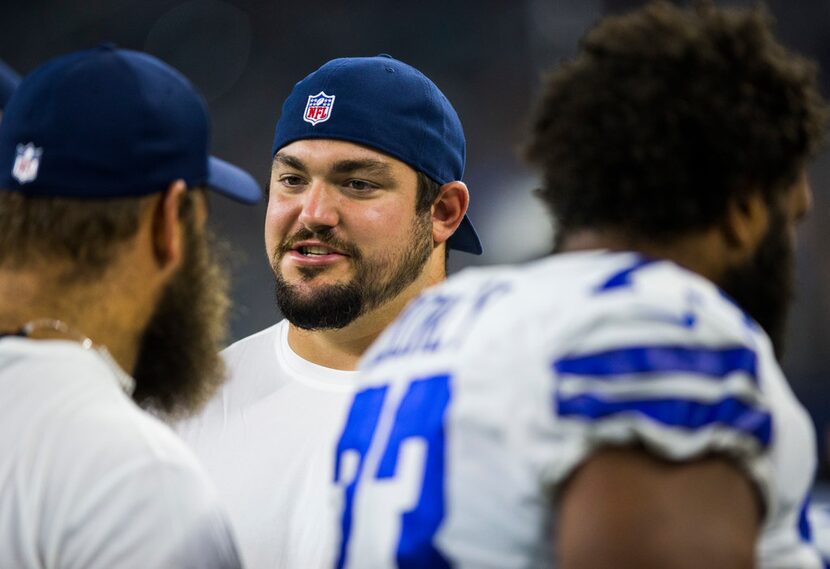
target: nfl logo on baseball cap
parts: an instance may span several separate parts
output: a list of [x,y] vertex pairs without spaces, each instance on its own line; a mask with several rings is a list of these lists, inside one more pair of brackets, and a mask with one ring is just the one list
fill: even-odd
[[320,91],[317,95],[309,95],[303,118],[307,122],[313,125],[326,121],[330,118],[335,98],[335,96],[329,96],[324,91]]
[[20,184],[24,184],[36,180],[42,149],[35,147],[31,142],[25,145],[19,143],[16,148],[17,153],[12,170],[12,175]]

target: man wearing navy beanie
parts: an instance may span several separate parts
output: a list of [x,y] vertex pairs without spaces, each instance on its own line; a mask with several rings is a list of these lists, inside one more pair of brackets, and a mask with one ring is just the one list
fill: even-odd
[[480,255],[481,244],[466,214],[470,195],[462,180],[466,150],[462,126],[454,109],[435,84],[415,68],[387,56],[333,59],[295,85],[285,102],[275,130],[268,211],[265,226],[266,251],[276,278],[276,298],[285,320],[231,346],[224,353],[231,374],[227,384],[198,418],[179,425],[179,432],[196,451],[218,485],[230,514],[246,565],[254,569],[330,567],[335,557],[338,506],[330,501],[335,448],[353,392],[355,364],[369,345],[420,291],[445,279],[448,248]]
[[261,192],[250,174],[209,155],[209,119],[204,99],[181,74],[152,56],[107,45],[51,59],[25,78],[12,95],[0,125],[0,390],[0,567],[22,569],[109,568],[236,569],[241,566],[229,527],[213,486],[193,455],[168,427],[139,406],[177,415],[193,411],[209,398],[223,376],[222,361],[215,355],[222,343],[227,301],[225,279],[208,247],[206,187],[245,203],[257,202]]

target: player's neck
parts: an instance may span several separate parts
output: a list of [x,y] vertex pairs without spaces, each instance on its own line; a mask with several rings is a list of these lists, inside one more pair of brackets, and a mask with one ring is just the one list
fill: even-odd
[[363,354],[386,327],[392,323],[409,302],[425,289],[442,281],[446,277],[442,259],[440,264],[431,262],[418,278],[394,298],[362,315],[343,328],[327,330],[303,330],[289,323],[288,340],[290,348],[303,359],[325,367],[341,370],[354,370]]
[[661,241],[627,236],[612,230],[581,230],[565,237],[558,245],[557,251],[562,253],[593,250],[624,251],[633,251],[649,257],[672,261],[716,283],[724,269],[724,253],[720,235],[716,230],[704,231],[666,241]]
[[[44,276],[43,271],[9,270],[0,270],[0,333],[19,333],[28,323],[41,322],[28,336],[33,339],[61,339],[77,341],[87,338],[97,345],[105,347],[121,368],[130,374],[134,366],[142,330],[135,324],[139,319],[130,300],[117,292],[118,288],[104,279],[94,284],[83,283],[58,286],[53,279],[54,275]],[[59,322],[54,326],[45,325],[46,321]]]

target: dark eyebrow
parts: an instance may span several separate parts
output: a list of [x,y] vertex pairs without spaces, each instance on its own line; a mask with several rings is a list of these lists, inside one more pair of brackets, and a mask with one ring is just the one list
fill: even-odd
[[358,170],[377,175],[385,175],[389,174],[391,169],[389,164],[378,160],[370,159],[359,159],[357,160],[344,160],[336,162],[331,169],[332,173],[341,174],[350,173]]
[[294,156],[278,153],[274,157],[274,167],[278,163],[282,164],[290,168],[304,172],[308,171],[307,170],[303,162]]
[[[335,174],[346,174],[357,171],[364,171],[371,174],[378,175],[389,175],[392,169],[388,163],[378,160],[366,158],[368,159],[341,160],[335,163],[331,168],[331,172]],[[296,157],[288,154],[277,153],[274,157],[272,169],[279,163],[289,168],[305,173],[307,169],[304,163]]]

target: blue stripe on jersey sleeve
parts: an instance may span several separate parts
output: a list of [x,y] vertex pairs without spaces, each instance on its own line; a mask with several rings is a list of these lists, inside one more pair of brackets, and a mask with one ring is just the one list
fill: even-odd
[[808,542],[812,542],[812,532],[808,516],[808,512],[810,505],[810,496],[808,495],[803,502],[800,512],[798,524],[799,526],[799,533],[802,541]]
[[657,259],[645,258],[639,258],[633,265],[622,270],[613,275],[604,282],[595,288],[595,293],[602,293],[615,289],[629,287],[632,283],[631,278],[632,274],[638,270],[655,262]]
[[830,569],[830,559],[824,557],[814,539],[812,527],[809,516],[809,512],[813,507],[811,503],[811,495],[808,494],[803,502],[799,515],[798,525],[799,533],[802,541],[811,544],[816,552],[819,556],[822,562],[823,569]]
[[556,373],[587,376],[595,376],[605,379],[611,379],[628,374],[689,372],[717,378],[721,378],[738,371],[746,372],[757,385],[757,357],[754,351],[742,346],[717,349],[696,347],[674,346],[636,346],[565,357],[555,361],[553,365]]
[[765,448],[770,444],[772,427],[770,414],[735,398],[729,397],[710,403],[697,402],[683,399],[625,400],[607,400],[591,395],[584,394],[572,397],[557,396],[556,405],[559,416],[585,419],[590,422],[598,422],[604,419],[628,415],[635,415],[669,427],[681,428],[694,431],[711,426],[722,426],[745,434],[754,438]]

